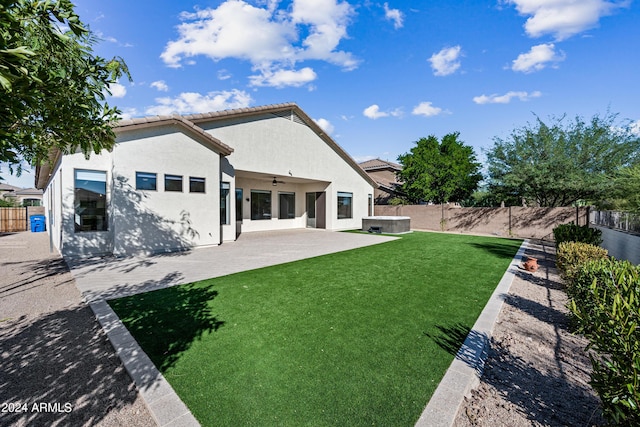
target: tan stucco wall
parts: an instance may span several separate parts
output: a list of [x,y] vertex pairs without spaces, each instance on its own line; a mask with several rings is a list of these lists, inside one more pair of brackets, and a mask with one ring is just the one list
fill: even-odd
[[[114,209],[112,213],[115,233],[114,254],[125,254],[132,251],[139,251],[152,253],[220,244],[221,232],[219,216],[220,186],[220,157],[218,153],[180,132],[177,128],[163,127],[130,132],[118,138],[118,143],[113,151]],[[135,190],[136,172],[157,173],[157,191]],[[183,187],[182,192],[169,192],[164,189],[164,174],[182,176]],[[205,193],[189,193],[189,177],[205,177]]]
[[[103,151],[100,155],[91,155],[88,160],[80,153],[64,156],[49,183],[45,197],[52,224],[51,231],[52,241],[65,256],[88,256],[106,254],[125,255],[135,253],[156,253],[202,246],[216,245],[221,242],[221,231],[219,219],[220,169],[220,155],[209,148],[185,135],[173,126],[132,131],[118,137],[116,146],[112,152]],[[74,173],[76,169],[98,170],[107,172],[108,231],[74,232]],[[157,173],[157,191],[136,190],[136,172]],[[179,175],[183,177],[183,192],[164,192],[164,174]],[[189,193],[189,176],[206,178],[206,193]]]
[[[576,220],[576,207],[546,208],[522,207],[490,208],[464,208],[445,205],[443,210],[442,205],[379,206],[375,207],[375,215],[406,216],[411,217],[411,228],[415,230],[427,230],[487,234],[499,236],[552,239],[552,229],[559,224],[572,222]],[[587,208],[580,208],[578,212],[579,225],[585,225],[587,220]]]
[[[372,185],[364,178],[308,126],[284,118],[271,115],[264,115],[259,117],[198,124],[206,131],[226,144],[235,149],[228,159],[240,176],[242,171],[265,174],[263,186],[269,187],[274,176],[286,182],[288,178],[297,178],[308,181],[317,181],[322,184],[298,190],[296,194],[296,209],[304,206],[304,191],[327,191],[327,200],[326,229],[335,230],[360,228],[362,217],[367,216],[368,196],[374,192]],[[353,217],[349,219],[337,219],[337,192],[353,192]],[[253,221],[245,219],[242,226],[242,231],[248,231],[279,228],[284,225],[274,221]],[[305,227],[302,221],[292,222],[289,227]],[[277,210],[273,214],[277,218]]]
[[[45,199],[51,223],[52,241],[67,256],[85,256],[107,254],[124,255],[141,252],[148,253],[219,244],[236,238],[238,232],[235,214],[235,188],[243,188],[244,218],[241,225],[242,232],[306,227],[306,192],[326,192],[326,228],[330,230],[355,229],[361,227],[361,218],[368,215],[368,199],[374,192],[373,186],[335,150],[308,126],[280,117],[265,115],[257,119],[247,119],[218,122],[214,125],[199,124],[215,137],[235,150],[230,156],[222,157],[208,145],[195,140],[174,125],[142,127],[120,130],[114,150],[91,156],[87,161],[81,153],[63,156],[48,184]],[[74,169],[106,170],[109,230],[104,232],[74,232]],[[250,220],[250,206],[246,199],[250,197],[251,189],[272,190],[272,220],[254,221]],[[292,219],[278,220],[278,195],[280,191],[295,192],[296,216]],[[220,225],[220,182],[230,182],[230,224]],[[352,218],[337,220],[337,192],[353,193]],[[157,173],[157,191],[142,191],[135,188],[136,172]],[[164,192],[164,174],[183,176],[183,192]],[[189,193],[189,176],[206,178],[206,194]],[[271,183],[275,175],[280,182],[276,188]]]

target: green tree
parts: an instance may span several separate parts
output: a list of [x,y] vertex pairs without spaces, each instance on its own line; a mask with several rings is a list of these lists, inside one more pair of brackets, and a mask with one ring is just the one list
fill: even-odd
[[500,200],[526,199],[530,203],[546,207],[568,206],[582,200],[593,202],[600,200],[612,190],[613,178],[618,171],[638,157],[640,150],[640,139],[632,133],[629,127],[616,124],[616,115],[608,114],[603,117],[596,115],[588,122],[577,116],[573,122],[566,124],[563,117],[551,119],[549,125],[536,116],[536,122],[514,130],[507,139],[494,138],[494,145],[487,154],[490,191]]
[[115,136],[111,125],[119,116],[119,109],[108,106],[104,99],[110,85],[124,75],[130,77],[125,63],[120,57],[109,60],[93,55],[92,47],[96,39],[80,20],[69,0],[0,0],[0,162],[8,163],[10,172],[20,174],[23,162],[34,164],[48,160],[49,151],[55,147],[66,153],[80,151],[86,155],[113,147]]
[[402,154],[397,158],[404,168],[397,174],[403,183],[401,190],[405,193],[411,202],[416,203],[423,201],[430,201],[436,203],[456,202],[468,198],[476,189],[482,178],[480,171],[480,165],[476,160],[476,155],[471,147],[458,140],[459,132],[444,135],[441,142],[434,135],[419,139],[409,153]]
[[629,211],[640,215],[640,164],[636,164],[622,169],[621,169],[614,181],[614,191],[611,193],[614,198],[614,208],[617,210]]
[[12,200],[8,200],[1,198],[0,199],[0,207],[17,207],[16,203]]

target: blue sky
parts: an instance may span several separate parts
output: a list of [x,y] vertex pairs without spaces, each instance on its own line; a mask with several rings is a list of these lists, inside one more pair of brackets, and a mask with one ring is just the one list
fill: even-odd
[[[640,95],[638,73],[640,66],[640,6],[638,1],[577,0],[463,0],[417,2],[403,1],[270,0],[186,1],[153,0],[76,0],[76,12],[101,40],[95,47],[95,53],[104,57],[122,56],[130,68],[133,81],[122,80],[113,87],[108,102],[119,107],[128,118],[177,112],[183,114],[288,102],[295,102],[359,162],[376,157],[394,161],[421,137],[460,132],[460,139],[475,149],[481,161],[496,137],[507,137],[510,131],[536,119],[562,115],[590,117],[610,111],[640,127]],[[2,170],[7,183],[26,187],[34,185],[32,173],[18,180]]]

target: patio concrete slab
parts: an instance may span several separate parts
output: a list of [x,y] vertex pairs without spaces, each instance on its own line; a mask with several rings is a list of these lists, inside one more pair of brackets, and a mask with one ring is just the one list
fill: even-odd
[[394,237],[366,234],[335,232],[313,229],[298,229],[292,230],[244,233],[235,242],[226,242],[219,246],[195,249],[191,251],[147,256],[137,256],[122,258],[109,257],[103,258],[67,260],[78,287],[87,302],[112,299],[162,288],[221,276],[239,272],[362,247],[385,242],[395,239]]

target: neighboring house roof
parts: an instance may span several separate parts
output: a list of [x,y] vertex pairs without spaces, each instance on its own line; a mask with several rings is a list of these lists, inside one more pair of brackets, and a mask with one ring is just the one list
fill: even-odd
[[41,196],[43,195],[43,191],[42,189],[30,188],[26,188],[24,189],[20,189],[15,191],[15,195],[18,196],[31,196],[29,195],[37,196]]
[[[375,186],[377,183],[329,136],[295,103],[283,103],[256,107],[226,110],[199,114],[185,115],[158,116],[123,120],[119,121],[114,127],[114,132],[118,134],[137,129],[171,125],[179,126],[188,134],[200,141],[211,146],[225,156],[232,153],[233,149],[205,131],[197,124],[231,119],[262,115],[270,113],[282,117],[286,117],[304,124],[314,131],[320,138],[369,183]],[[50,153],[50,161],[36,168],[36,188],[45,188],[55,165],[59,160],[61,154],[59,150],[55,150]]]
[[366,171],[370,171],[384,169],[390,169],[396,171],[402,170],[402,166],[396,163],[391,162],[383,160],[378,158],[370,160],[359,163],[360,167],[361,167]]
[[20,187],[17,187],[7,184],[0,183],[0,191],[5,192],[10,192],[20,190]]
[[[390,193],[398,193],[398,187],[403,183],[397,180],[396,172],[402,170],[402,166],[398,164],[377,158],[359,163],[360,167],[366,172],[371,175],[372,179],[376,182],[378,188]],[[382,174],[383,176],[374,173],[380,171],[393,172],[393,181],[386,179],[383,181],[380,179],[389,175],[386,173]]]

